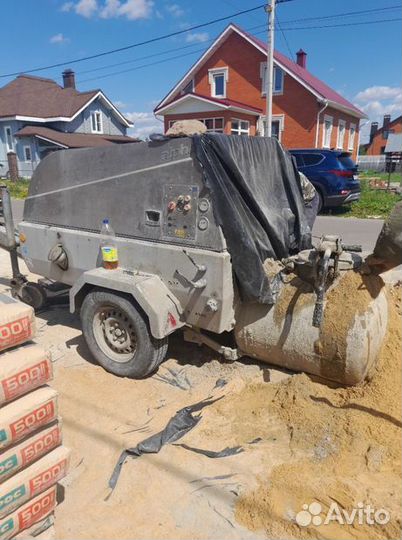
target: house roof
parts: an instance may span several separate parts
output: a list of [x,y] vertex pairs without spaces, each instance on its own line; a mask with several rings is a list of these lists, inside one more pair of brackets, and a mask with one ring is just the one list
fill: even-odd
[[190,92],[183,95],[180,95],[174,98],[163,106],[154,110],[158,112],[166,111],[173,106],[188,100],[196,100],[210,103],[219,108],[243,112],[247,112],[255,115],[259,115],[262,113],[262,109],[258,108],[233,100],[225,98],[223,99],[206,96],[198,93]]
[[118,143],[128,143],[139,142],[139,139],[126,136],[77,133],[70,133],[62,132],[42,126],[26,126],[14,134],[18,137],[25,137],[34,136],[44,141],[53,143],[62,148],[77,148],[92,147],[109,146]]
[[35,121],[70,121],[86,107],[90,102],[99,97],[107,104],[127,127],[131,127],[132,123],[125,118],[99,89],[81,92],[73,88],[63,88],[54,81],[50,79],[28,75],[20,75],[0,89],[0,118],[12,118]]
[[[275,50],[274,53],[274,62],[286,72],[292,76],[317,97],[317,99],[323,102],[327,101],[330,106],[346,111],[351,114],[360,118],[367,118],[366,114],[361,111],[350,102],[319,79],[306,69],[300,66],[288,58],[283,54]],[[215,41],[200,58],[190,69],[179,82],[163,99],[156,108],[155,112],[159,111],[180,88],[191,79],[200,66],[212,55],[221,44],[231,33],[235,32],[253,45],[266,56],[267,45],[261,40],[232,23],[228,25]]]
[[385,149],[385,153],[402,153],[402,133],[389,133]]

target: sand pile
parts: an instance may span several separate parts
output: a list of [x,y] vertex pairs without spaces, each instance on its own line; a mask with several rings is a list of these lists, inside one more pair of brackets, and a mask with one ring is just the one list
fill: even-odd
[[[244,444],[256,437],[268,438],[277,435],[272,433],[273,418],[286,427],[289,435],[285,444],[290,444],[290,456],[274,467],[269,475],[260,477],[260,487],[255,491],[242,495],[236,507],[236,520],[254,531],[264,529],[269,538],[396,538],[400,536],[401,464],[401,288],[396,287],[389,291],[389,326],[376,371],[372,380],[356,387],[348,388],[331,387],[313,380],[305,374],[295,375],[278,384],[257,384],[245,386],[240,392],[229,395],[214,405],[204,426],[200,426],[204,440],[212,439],[218,431],[227,443]],[[357,519],[350,525],[333,522],[327,525],[300,527],[294,519],[304,505],[315,501],[321,504],[323,518],[333,502],[350,513],[359,503],[370,504],[376,509],[385,508],[392,517],[386,525],[359,524]],[[278,452],[284,445],[278,440]]]

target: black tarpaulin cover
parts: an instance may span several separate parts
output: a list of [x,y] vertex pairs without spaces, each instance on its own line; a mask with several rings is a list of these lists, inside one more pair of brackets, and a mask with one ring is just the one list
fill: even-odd
[[305,216],[303,199],[298,172],[290,156],[275,138],[220,135],[222,134],[207,134],[193,136],[196,155],[204,169],[204,179],[212,194],[215,214],[224,234],[243,300],[267,304],[275,303],[275,295],[264,271],[263,264],[266,258],[282,259],[301,250],[311,248],[311,232]]

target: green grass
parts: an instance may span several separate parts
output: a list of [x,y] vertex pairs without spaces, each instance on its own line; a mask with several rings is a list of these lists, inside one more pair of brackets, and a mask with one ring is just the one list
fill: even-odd
[[[359,177],[362,181],[363,180],[367,178],[378,178],[383,181],[388,182],[388,173],[384,172],[379,173],[379,172],[368,170],[370,171],[359,171]],[[394,183],[400,183],[402,178],[402,174],[394,172],[395,173],[391,173],[391,177],[390,181]]]
[[363,174],[359,174],[361,185],[361,197],[359,201],[354,203],[330,210],[332,214],[341,217],[374,218],[380,218],[384,219],[388,217],[395,204],[402,199],[402,196],[390,191],[378,189],[372,189],[369,185],[369,181],[365,179]]
[[12,198],[23,199],[27,198],[30,181],[25,179],[20,179],[16,182],[8,180],[0,180],[0,185],[6,185],[9,189],[10,194]]

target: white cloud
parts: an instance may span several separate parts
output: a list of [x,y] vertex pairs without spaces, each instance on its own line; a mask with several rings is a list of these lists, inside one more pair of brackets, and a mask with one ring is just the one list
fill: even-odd
[[155,118],[152,112],[125,112],[124,116],[134,123],[134,128],[130,129],[130,135],[144,139],[152,133],[164,133],[164,127],[163,123]]
[[194,32],[196,33],[190,33],[186,35],[186,42],[192,43],[195,42],[204,42],[208,40],[210,35],[206,32],[198,32],[200,33]]
[[97,17],[106,19],[113,18],[124,17],[129,20],[134,20],[148,18],[151,14],[154,3],[153,0],[79,0],[74,2],[68,1],[61,6],[61,11],[68,12],[73,12],[86,18]]
[[84,17],[89,18],[95,14],[97,14],[96,13],[98,9],[97,0],[80,0],[74,5],[74,9],[76,13]]
[[49,40],[49,42],[52,44],[60,44],[67,43],[71,40],[70,39],[66,37],[61,33],[60,33],[53,35]]
[[124,102],[119,100],[113,100],[113,105],[119,109],[125,108],[128,105]]
[[179,17],[183,16],[185,12],[178,4],[174,3],[175,4],[170,4],[166,6],[166,10],[173,16],[175,17]]
[[402,105],[402,88],[385,86],[371,86],[357,93],[353,101],[357,107],[367,114],[370,120],[362,125],[361,136],[361,142],[368,142],[371,122],[378,122],[381,127],[384,114],[390,114],[392,118],[401,115]]

